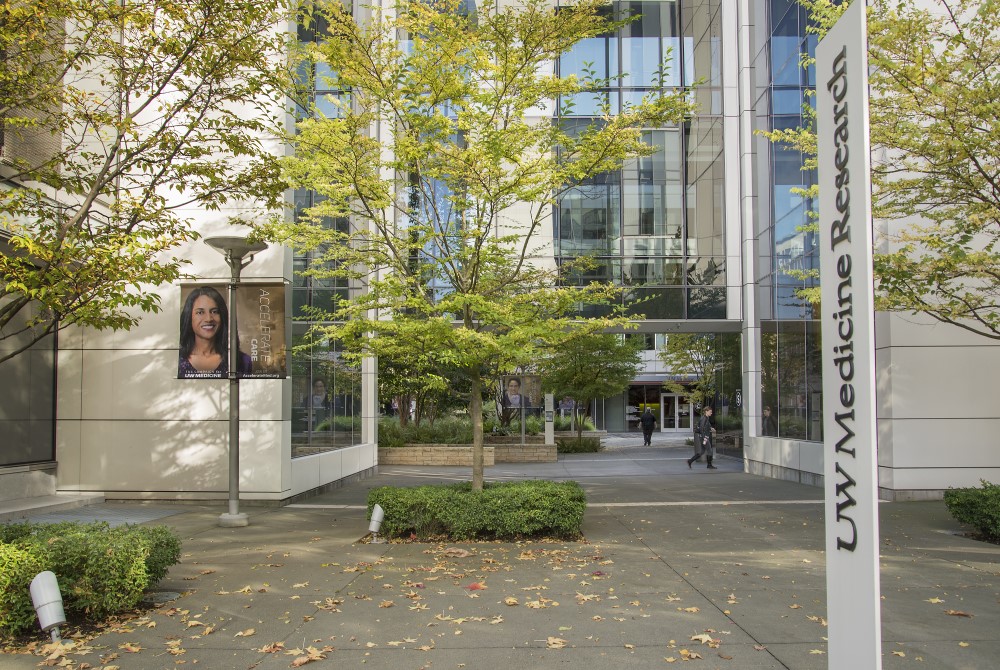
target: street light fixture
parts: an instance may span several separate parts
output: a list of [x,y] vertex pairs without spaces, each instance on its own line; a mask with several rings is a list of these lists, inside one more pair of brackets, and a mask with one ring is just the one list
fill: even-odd
[[229,399],[229,439],[228,443],[229,485],[228,512],[220,515],[218,525],[222,527],[241,527],[249,525],[248,515],[239,512],[239,406],[240,402],[238,370],[239,344],[237,328],[237,317],[236,296],[242,269],[252,262],[254,255],[266,249],[267,245],[262,242],[249,242],[246,237],[230,236],[205,238],[205,243],[223,254],[231,270],[231,278],[229,286],[229,350],[228,355]]

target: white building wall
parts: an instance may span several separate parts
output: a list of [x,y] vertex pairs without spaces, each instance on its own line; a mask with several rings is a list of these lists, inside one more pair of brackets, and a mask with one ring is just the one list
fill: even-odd
[[[109,499],[211,500],[228,498],[229,380],[177,379],[181,296],[179,284],[150,288],[161,296],[161,312],[144,315],[134,329],[119,332],[72,329],[60,334],[58,360],[56,452],[58,463],[57,490],[63,492],[101,492]],[[364,444],[333,452],[291,459],[291,380],[251,379],[240,381],[240,492],[242,500],[279,501],[375,468],[377,459],[374,390],[374,366],[363,375],[365,399]],[[216,213],[192,208],[176,211],[180,217],[190,218],[201,237],[243,235],[250,231],[232,226],[231,217],[260,217],[252,203],[237,203]],[[222,255],[199,239],[180,248],[178,255],[190,260],[185,282],[200,281],[228,284],[231,272]],[[284,282],[288,287],[292,279],[292,254],[288,248],[272,245],[242,270],[241,281]],[[287,151],[283,143],[271,138],[270,149],[278,156]],[[286,294],[286,306],[292,307],[290,288]],[[291,357],[291,331],[285,333]]]
[[1000,407],[995,390],[995,381],[1000,375],[1000,343],[927,317],[878,313],[876,321],[876,349],[877,419],[879,447],[879,486],[882,497],[894,499],[939,498],[948,487],[979,486],[981,479],[1000,483],[1000,454],[995,443],[1000,427]]

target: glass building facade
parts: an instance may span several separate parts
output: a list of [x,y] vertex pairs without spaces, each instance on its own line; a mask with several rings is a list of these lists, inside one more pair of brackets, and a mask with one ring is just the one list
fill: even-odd
[[[347,280],[312,274],[312,270],[321,269],[322,250],[307,252],[295,250],[293,257],[292,304],[293,308],[291,379],[292,383],[292,457],[297,457],[361,443],[361,371],[343,363],[337,342],[317,339],[310,334],[312,327],[326,323],[316,320],[335,310],[338,301],[349,298]],[[299,67],[298,78],[302,86],[296,112],[300,117],[311,115],[331,118],[337,116],[340,104],[350,101],[349,92],[330,88],[327,68],[324,64],[306,60]],[[313,191],[299,189],[293,192],[293,216],[297,220],[322,197]],[[309,43],[322,39],[326,31],[326,24],[319,18],[314,24],[298,27],[299,43]],[[324,226],[347,233],[349,223],[346,219],[323,219]]]
[[[559,197],[553,221],[554,253],[559,264],[586,255],[595,261],[584,274],[572,276],[571,282],[606,281],[621,287],[624,311],[640,320],[650,343],[645,370],[621,396],[607,399],[596,409],[599,424],[611,430],[638,430],[638,415],[649,406],[664,430],[690,431],[697,410],[683,393],[672,393],[663,386],[668,381],[693,384],[693,371],[665,369],[657,357],[677,322],[687,322],[686,330],[713,336],[720,322],[739,318],[741,308],[727,288],[737,280],[727,259],[727,238],[738,239],[739,227],[727,227],[723,103],[723,18],[719,0],[653,0],[642,2],[614,2],[609,9],[615,19],[638,17],[614,33],[583,40],[558,61],[558,74],[603,82],[593,90],[558,102],[560,121],[569,128],[599,123],[603,109],[613,114],[638,101],[660,81],[695,98],[699,113],[684,124],[644,129],[643,139],[653,150],[650,155],[626,162],[621,169],[573,185]],[[742,382],[737,364],[735,374],[719,380],[717,396],[708,403],[738,412],[736,402]]]
[[[617,19],[638,17],[615,32],[583,40],[557,61],[557,73],[600,82],[591,91],[557,101],[557,119],[569,128],[597,123],[605,109],[613,114],[634,103],[660,81],[694,97],[700,111],[684,124],[644,129],[643,138],[653,153],[570,187],[560,195],[553,213],[553,255],[560,264],[585,255],[595,260],[587,270],[570,276],[571,282],[607,281],[621,287],[625,312],[641,320],[644,331],[662,343],[677,322],[686,322],[685,331],[720,335],[719,323],[741,319],[743,310],[731,286],[749,278],[754,283],[761,363],[758,405],[773,407],[780,437],[805,440],[821,439],[821,380],[818,359],[819,329],[810,305],[795,292],[816,282],[809,273],[818,269],[817,237],[808,227],[812,201],[802,193],[813,181],[800,153],[759,139],[755,144],[760,175],[742,176],[756,184],[759,207],[753,227],[759,253],[746,278],[727,252],[727,243],[740,234],[739,213],[726,211],[726,155],[736,138],[725,136],[723,68],[724,45],[722,0],[652,0],[612,3],[608,10]],[[310,275],[316,254],[299,254],[294,263],[293,455],[358,442],[357,372],[341,365],[335,342],[304,346],[315,314],[348,296],[348,285]],[[803,124],[803,103],[808,105],[815,72],[800,65],[804,54],[812,55],[816,39],[806,36],[806,13],[794,0],[769,0],[753,29],[763,45],[755,65],[758,74],[754,108],[758,129],[796,128]],[[641,406],[665,403],[663,380],[683,378],[685,373],[660,368],[660,374],[645,374],[622,397],[608,400],[625,406],[608,410],[609,427],[634,428],[630,419]],[[311,84],[298,112],[334,116],[338,111],[332,101],[349,101],[349,92],[326,89],[323,65],[305,64],[300,75]],[[737,424],[743,389],[743,378],[729,373],[720,383],[716,401]],[[314,204],[316,194],[301,190],[294,193],[295,216]],[[320,23],[298,33],[302,43],[320,39],[325,28]],[[317,382],[329,397],[318,409]],[[329,226],[347,226],[347,221],[329,221]],[[651,362],[660,347],[650,350]]]
[[655,150],[651,155],[627,162],[621,170],[601,175],[575,185],[560,196],[554,220],[554,248],[557,262],[588,254],[597,262],[579,281],[607,281],[625,288],[623,299],[632,314],[654,320],[726,318],[726,263],[724,249],[725,222],[721,196],[723,185],[721,102],[721,50],[719,2],[661,1],[612,3],[614,18],[640,17],[614,33],[583,40],[558,61],[559,75],[602,80],[608,85],[558,102],[562,122],[568,126],[596,124],[604,107],[615,113],[640,100],[660,79],[681,91],[700,80],[696,95],[702,111],[697,118],[679,126],[646,129],[642,139]]
[[[799,152],[775,143],[761,142],[759,159],[766,156],[767,178],[759,198],[758,226],[757,303],[761,329],[761,407],[770,407],[777,418],[778,437],[814,441],[822,440],[822,382],[820,366],[820,328],[811,304],[797,295],[797,290],[817,286],[819,262],[818,235],[810,227],[814,202],[803,192],[815,183],[815,171],[801,169],[805,157]],[[807,13],[795,0],[768,0],[767,22],[761,27],[768,47],[760,53],[765,62],[757,62],[757,70],[769,73],[757,90],[758,127],[768,130],[796,129],[809,123],[803,115],[812,98],[807,92],[815,87],[815,68],[802,66],[804,56],[814,56],[816,37],[806,34]]]

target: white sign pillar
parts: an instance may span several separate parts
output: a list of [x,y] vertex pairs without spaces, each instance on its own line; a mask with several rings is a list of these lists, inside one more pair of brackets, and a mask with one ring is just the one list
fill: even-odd
[[544,399],[545,433],[545,445],[555,444],[554,431],[554,393],[546,393]]
[[818,157],[824,419],[824,449],[827,609],[829,649],[829,669],[857,668],[881,670],[881,636],[875,399],[873,280],[866,6],[864,0],[855,0],[818,45],[816,55]]

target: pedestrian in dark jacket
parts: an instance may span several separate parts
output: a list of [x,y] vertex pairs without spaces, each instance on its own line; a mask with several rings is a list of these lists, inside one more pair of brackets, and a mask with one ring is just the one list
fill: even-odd
[[644,438],[644,446],[651,446],[651,438],[656,422],[655,417],[648,406],[640,418],[640,422]]
[[707,456],[707,469],[718,469],[713,464],[714,454],[715,456],[714,442],[715,430],[711,424],[711,417],[714,410],[710,407],[705,407],[702,411],[695,434],[695,454],[687,460],[688,467],[691,468],[694,461],[700,460],[703,453]]
[[762,423],[762,436],[777,436],[778,434],[777,422],[775,418],[772,414],[771,406],[765,406],[763,410]]

